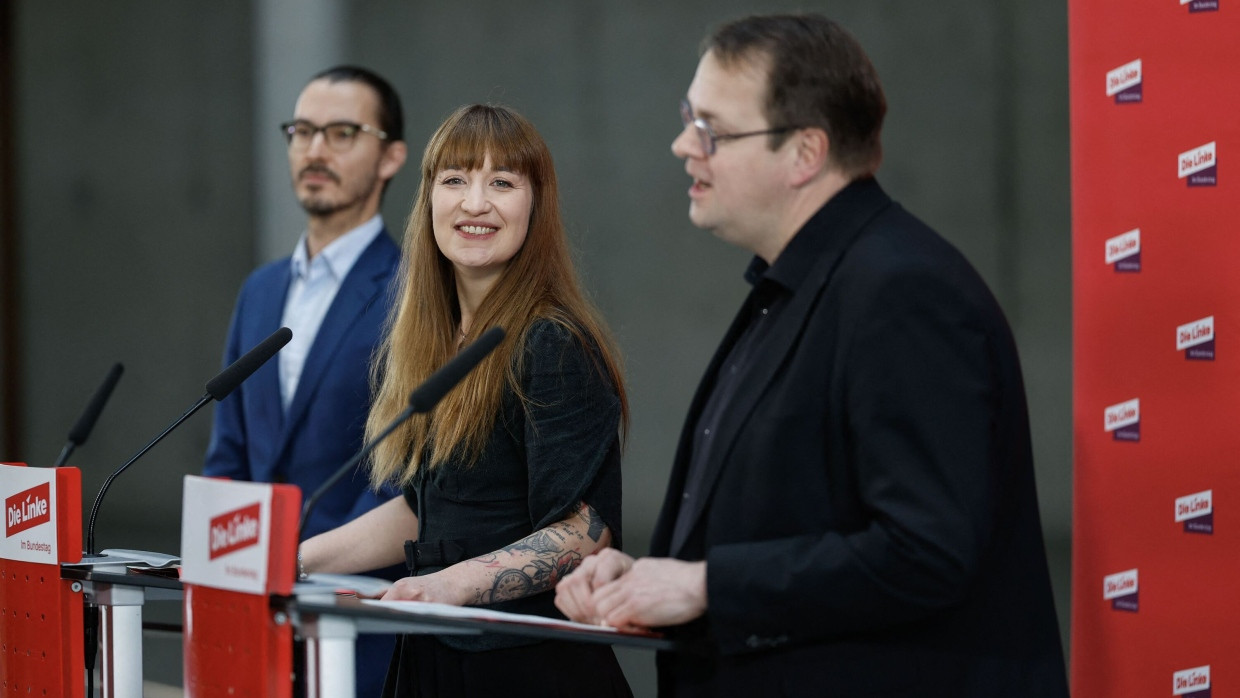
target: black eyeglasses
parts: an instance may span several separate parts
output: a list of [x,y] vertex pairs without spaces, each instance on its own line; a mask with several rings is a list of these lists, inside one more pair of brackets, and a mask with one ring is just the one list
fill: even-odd
[[684,127],[693,126],[698,136],[703,153],[707,156],[711,156],[715,154],[718,143],[752,136],[780,134],[799,129],[799,126],[786,126],[763,130],[731,134],[717,134],[705,119],[694,117],[691,107],[687,100],[682,100],[680,104],[682,123]]
[[389,138],[386,132],[365,124],[343,121],[332,122],[322,126],[318,126],[306,120],[294,120],[280,125],[281,131],[284,135],[291,150],[304,150],[308,148],[317,133],[322,132],[327,146],[337,152],[347,151],[353,146],[359,133],[368,133],[381,140]]

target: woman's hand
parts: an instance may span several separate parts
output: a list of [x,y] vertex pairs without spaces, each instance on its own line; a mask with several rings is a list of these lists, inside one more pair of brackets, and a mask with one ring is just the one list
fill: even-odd
[[468,599],[458,584],[454,584],[444,576],[442,572],[414,577],[406,577],[395,582],[382,597],[383,601],[406,600],[411,600],[456,605],[465,605]]

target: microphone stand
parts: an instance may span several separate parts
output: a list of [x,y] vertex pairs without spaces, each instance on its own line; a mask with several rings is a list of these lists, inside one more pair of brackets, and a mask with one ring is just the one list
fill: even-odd
[[69,433],[68,438],[52,467],[59,467],[65,465],[75,448],[85,443],[98,418],[120,378],[124,369],[123,364],[118,362],[113,365],[108,374],[77,422]]
[[411,405],[403,411],[381,432],[369,443],[352,457],[326,481],[316,489],[304,503],[298,527],[297,540],[301,541],[310,512],[327,491],[348,473],[352,471],[375,447],[416,412],[415,406]]
[[104,495],[114,480],[131,465],[178,426],[213,399],[209,393],[203,395],[198,401],[183,414],[175,420],[157,436],[119,468],[110,474],[104,482],[93,503],[88,525],[86,551],[88,555],[94,556],[96,552],[94,538],[94,530],[99,509]]
[[[286,327],[282,327],[206,383],[206,393],[192,406],[120,467],[110,474],[103,484],[93,503],[87,530],[86,551],[87,556],[94,557],[96,553],[94,531],[100,506],[104,495],[114,480],[131,465],[178,426],[212,400],[222,400],[289,342],[293,333]],[[88,692],[93,693],[93,674],[99,643],[99,631],[100,613],[99,606],[89,598],[84,598],[84,648]]]

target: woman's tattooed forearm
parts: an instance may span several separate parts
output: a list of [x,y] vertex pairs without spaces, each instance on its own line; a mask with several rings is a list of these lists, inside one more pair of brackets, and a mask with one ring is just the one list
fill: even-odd
[[570,519],[537,531],[505,547],[496,553],[479,557],[474,561],[494,567],[502,565],[502,560],[514,557],[524,558],[520,565],[499,570],[490,588],[477,590],[473,604],[486,604],[521,598],[554,588],[562,578],[574,570],[584,558],[581,549],[594,547],[585,543],[585,535],[595,544],[599,541],[606,527],[601,517],[588,505],[583,504],[576,513],[576,519],[585,524],[583,536],[581,524]]
[[583,558],[577,551],[566,551],[553,559],[535,558],[519,569],[513,568],[504,569],[497,574],[491,588],[480,592],[477,597],[475,603],[486,604],[526,597],[553,588],[566,575],[578,566]]

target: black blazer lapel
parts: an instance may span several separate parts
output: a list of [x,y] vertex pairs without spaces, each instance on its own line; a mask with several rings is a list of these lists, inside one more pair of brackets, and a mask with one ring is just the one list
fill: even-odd
[[[821,287],[812,289],[804,286],[799,289],[762,342],[763,347],[777,347],[776,351],[763,351],[762,360],[753,365],[742,375],[735,402],[722,415],[718,426],[721,437],[713,446],[706,460],[706,472],[703,478],[702,496],[691,499],[688,504],[690,508],[684,515],[691,517],[692,525],[682,530],[691,532],[707,507],[727,456],[734,446],[736,438],[777,371],[793,348]],[[673,538],[670,543],[670,553],[675,557],[682,551],[688,539],[687,534],[678,539]],[[691,445],[692,437],[687,427],[683,437]],[[678,497],[683,485],[683,475],[677,492]],[[696,424],[696,418],[686,424]],[[685,462],[687,467],[688,455],[686,451]]]
[[670,554],[670,538],[678,515],[693,442],[692,427],[697,421],[713,388],[718,370],[742,332],[748,304],[747,300],[731,323],[704,374],[691,401],[678,443],[664,503],[652,534],[651,555],[664,556]]
[[[829,225],[830,240],[806,278],[794,292],[789,304],[780,315],[759,347],[760,360],[754,363],[742,377],[735,402],[721,417],[719,428],[721,436],[707,456],[702,495],[689,502],[692,523],[684,531],[693,532],[713,498],[715,486],[736,440],[765,392],[776,379],[778,371],[797,344],[836,267],[868,223],[892,202],[876,184],[863,185],[856,190],[842,192],[841,198],[855,199],[848,205],[856,207],[854,214],[845,220],[832,213],[834,197],[808,221],[802,230]],[[704,387],[715,384],[713,378],[739,333],[743,310],[729,331],[729,340],[714,357],[708,377],[694,399],[694,409],[683,430],[676,463],[678,478],[668,496],[669,502],[674,494],[678,501],[682,490],[692,436],[690,432],[707,397]],[[669,541],[669,553],[676,557],[683,551],[690,536],[686,534],[681,539]],[[677,518],[674,514],[669,520],[659,522],[670,527]],[[861,197],[862,206],[857,207],[856,197]]]

